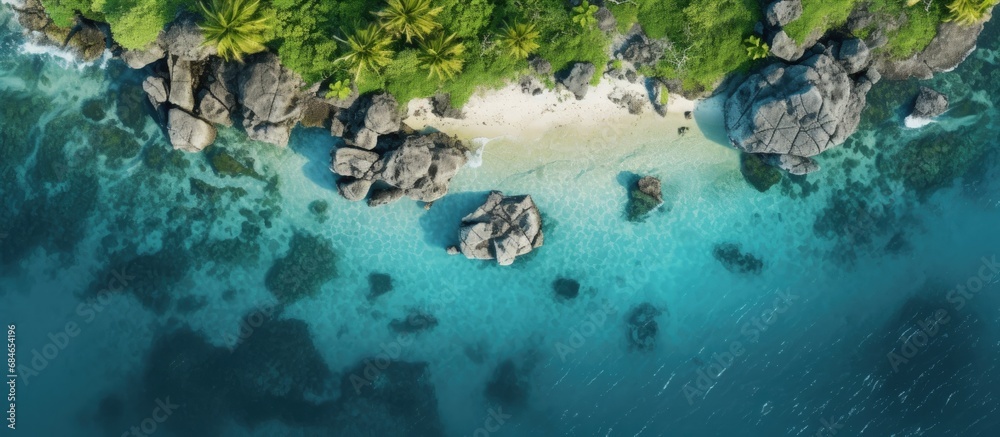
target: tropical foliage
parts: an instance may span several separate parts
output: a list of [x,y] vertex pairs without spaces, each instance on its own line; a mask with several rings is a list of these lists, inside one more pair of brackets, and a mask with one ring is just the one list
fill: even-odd
[[235,60],[241,63],[245,55],[259,52],[265,50],[265,34],[271,27],[269,19],[260,15],[260,0],[212,0],[207,6],[204,2],[200,3],[204,19],[199,25],[206,39],[206,44],[215,45],[219,56],[226,60]]
[[755,35],[752,35],[744,41],[748,55],[754,60],[761,59],[767,57],[770,49],[767,43],[763,42],[761,38]]
[[442,32],[419,43],[420,49],[417,58],[421,66],[429,71],[429,78],[435,76],[440,80],[451,79],[463,70],[465,47],[457,38],[455,34],[446,34]]
[[354,81],[358,81],[364,73],[369,72],[377,73],[392,61],[393,52],[389,46],[392,42],[385,34],[381,28],[375,25],[369,25],[358,30],[346,40],[341,40],[347,47],[347,53],[336,61],[346,63],[349,71],[353,72],[355,76]]
[[421,39],[441,26],[435,21],[435,17],[442,12],[444,8],[431,6],[431,0],[389,0],[386,8],[375,13],[385,30],[395,36],[404,36],[406,43],[410,43],[415,39]]
[[352,94],[351,81],[348,79],[343,79],[329,84],[328,92],[326,94],[326,98],[331,99],[343,100],[348,98]]
[[947,21],[952,21],[961,24],[968,25],[976,23],[983,19],[989,12],[1000,0],[951,0],[947,5],[948,14]]
[[77,11],[88,18],[108,22],[111,26],[114,38],[123,47],[129,49],[143,48],[156,39],[162,29],[175,17],[178,12],[186,7],[197,7],[193,0],[41,0],[56,25],[63,27],[71,27]]
[[588,0],[584,0],[581,4],[573,8],[573,21],[582,27],[586,28],[596,24],[596,19],[595,14],[599,8],[595,5],[590,4]]
[[539,48],[538,40],[540,34],[534,24],[517,23],[512,25],[507,25],[501,32],[500,44],[508,54],[518,59],[525,59]]

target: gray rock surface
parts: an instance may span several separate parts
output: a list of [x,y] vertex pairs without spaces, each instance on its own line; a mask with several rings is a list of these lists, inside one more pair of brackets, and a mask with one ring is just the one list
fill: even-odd
[[203,76],[200,88],[197,92],[198,108],[201,117],[215,124],[233,126],[232,113],[238,110],[237,98],[233,90],[236,88],[234,82],[239,69],[236,65],[223,62],[217,58],[207,66],[208,72]]
[[359,201],[364,200],[374,182],[370,180],[345,178],[338,181],[337,185],[339,193],[346,199],[350,201]]
[[464,218],[460,230],[460,251],[469,259],[495,260],[501,265],[511,265],[516,257],[526,254],[543,245],[542,222],[541,215],[530,196],[504,196],[499,190],[490,193],[485,203],[472,213]]
[[381,154],[371,151],[349,146],[341,147],[334,151],[331,169],[336,174],[354,179],[383,182],[389,186],[374,193],[368,205],[376,206],[395,201],[405,195],[412,199],[425,202],[432,202],[446,196],[451,180],[468,159],[457,140],[453,139],[442,133],[435,133],[427,135],[408,135],[396,147]]
[[910,115],[912,117],[926,119],[934,118],[944,113],[949,108],[949,101],[947,96],[937,91],[927,87],[921,87],[915,102],[914,108]]
[[977,40],[984,27],[983,23],[964,25],[952,22],[946,22],[939,25],[937,34],[923,51],[903,60],[895,60],[885,57],[880,58],[877,66],[882,75],[893,80],[902,80],[910,78],[928,79],[938,72],[950,71],[959,65],[976,47]]
[[373,152],[349,147],[340,147],[334,153],[333,162],[330,169],[337,174],[343,176],[369,180],[374,180],[382,168],[379,155]]
[[167,101],[169,94],[167,86],[167,82],[164,78],[157,76],[150,76],[143,82],[142,86],[154,108],[158,109],[161,105]]
[[167,27],[163,36],[164,47],[167,52],[185,61],[198,61],[206,59],[210,56],[217,54],[215,46],[204,43],[205,39],[197,24],[197,16],[190,14],[184,14]]
[[594,16],[597,21],[597,25],[599,29],[605,32],[609,32],[614,31],[617,27],[617,22],[611,11],[605,7],[600,7]]
[[169,64],[170,85],[168,101],[174,105],[184,109],[186,111],[193,111],[195,106],[195,99],[193,87],[194,81],[190,62],[177,58],[173,58]]
[[820,166],[813,159],[801,156],[789,155],[768,154],[763,156],[764,162],[771,166],[776,167],[794,175],[805,175],[820,170]]
[[178,108],[171,108],[168,113],[168,123],[167,128],[170,141],[175,149],[193,153],[199,152],[214,142],[217,132],[214,126],[210,123],[194,116]]
[[867,68],[871,62],[870,50],[863,40],[854,38],[844,41],[840,45],[837,57],[848,74],[855,74]]
[[549,62],[542,58],[536,56],[529,60],[529,65],[537,74],[541,75],[546,76],[552,73],[552,66]]
[[237,79],[238,100],[243,107],[244,125],[251,139],[271,143],[282,147],[287,146],[292,127],[300,120],[302,113],[300,89],[304,86],[301,77],[280,65],[278,57],[270,53],[263,53],[252,57]]
[[778,0],[769,4],[766,9],[766,18],[769,24],[774,27],[783,27],[789,23],[797,19],[802,15],[803,9],[801,0]]
[[871,87],[871,80],[852,81],[842,62],[838,62],[832,55],[839,48],[832,44],[821,53],[814,53],[797,65],[773,64],[747,78],[729,97],[725,106],[725,117],[729,138],[736,148],[749,153],[761,153],[810,157],[842,143],[856,131],[867,94]]
[[400,130],[402,126],[398,102],[390,95],[385,93],[358,99],[351,108],[339,112],[332,125],[332,132],[341,131],[340,135],[348,145],[369,150],[374,149],[377,145],[379,136],[396,132]]
[[167,55],[162,41],[163,35],[161,32],[161,37],[151,43],[144,49],[130,50],[125,50],[121,55],[122,60],[132,69],[141,69],[153,63],[162,59]]
[[399,148],[387,152],[382,158],[383,167],[380,175],[380,179],[393,186],[404,190],[406,196],[418,201],[431,202],[439,199],[447,194],[450,181],[467,161],[464,151],[455,146],[452,140],[442,133],[409,136]]
[[566,87],[569,91],[573,93],[577,100],[582,100],[586,95],[588,91],[590,82],[596,70],[595,66],[590,63],[576,63],[559,79],[559,83]]
[[640,178],[637,184],[639,191],[649,196],[662,204],[664,201],[662,193],[662,186],[661,182],[658,178],[651,176],[645,176]]
[[664,46],[658,42],[647,37],[644,33],[640,30],[634,32],[622,46],[619,53],[622,60],[633,63],[636,66],[655,66],[664,53]]
[[805,51],[805,46],[800,46],[786,34],[784,30],[776,32],[772,38],[770,44],[771,53],[778,58],[788,61],[796,61],[804,55]]

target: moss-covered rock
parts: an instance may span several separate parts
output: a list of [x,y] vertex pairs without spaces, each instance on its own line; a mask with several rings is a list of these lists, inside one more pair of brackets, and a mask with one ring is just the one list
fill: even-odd
[[108,124],[99,124],[89,127],[88,140],[95,153],[105,156],[107,165],[113,168],[118,168],[122,167],[125,161],[137,157],[140,153],[142,148],[131,133],[116,126]]
[[209,161],[214,172],[221,177],[249,177],[260,180],[264,180],[264,177],[257,173],[253,168],[254,163],[252,159],[246,158],[247,164],[245,164],[231,155],[228,151],[219,147],[211,147],[209,151]]
[[966,174],[975,164],[981,160],[990,149],[990,145],[985,140],[977,140],[961,131],[946,131],[936,125],[928,126],[928,134],[909,144],[904,145],[896,155],[879,161],[881,169],[904,183],[906,187],[915,191],[922,196],[928,195],[939,189],[950,185],[958,178]]
[[222,200],[223,196],[229,195],[231,200],[237,200],[247,195],[247,190],[241,187],[217,187],[197,178],[189,178],[190,186],[190,194],[194,195],[201,199],[207,200],[212,203],[216,203]]
[[713,250],[713,256],[728,270],[734,273],[751,274],[758,274],[763,270],[764,264],[762,260],[752,254],[742,252],[739,244],[729,243],[723,243],[715,246]]
[[93,100],[89,100],[83,103],[82,108],[82,114],[89,119],[96,122],[102,121],[106,116],[106,112],[104,109],[104,102],[94,99]]
[[282,303],[292,303],[304,298],[316,295],[323,284],[337,277],[336,263],[337,259],[332,243],[324,238],[301,233],[296,233],[291,240],[289,250],[285,256],[276,260],[267,273],[265,281],[266,286]]
[[773,186],[781,181],[782,173],[779,169],[766,164],[760,156],[755,154],[742,153],[740,158],[741,162],[741,173],[746,181],[757,190],[761,192],[766,192]]

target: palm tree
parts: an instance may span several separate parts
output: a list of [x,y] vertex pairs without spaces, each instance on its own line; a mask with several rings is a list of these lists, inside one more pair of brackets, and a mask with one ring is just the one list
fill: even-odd
[[205,44],[215,45],[219,56],[226,60],[235,60],[242,63],[244,55],[255,53],[265,50],[265,42],[264,35],[271,25],[270,21],[265,17],[259,16],[260,0],[211,0],[211,4],[199,3],[205,19],[199,26],[205,38]]
[[596,23],[595,13],[600,9],[595,5],[591,5],[588,0],[584,0],[579,6],[573,8],[573,21],[577,23],[584,28],[588,28]]
[[389,64],[392,60],[393,52],[389,47],[391,42],[385,35],[380,27],[374,25],[370,25],[357,31],[346,40],[335,37],[334,38],[348,46],[348,53],[335,61],[340,62],[345,62],[355,74],[354,82],[357,83],[363,72],[368,71],[377,72]]
[[969,25],[980,21],[988,14],[991,8],[997,4],[999,0],[952,0],[947,6],[949,14],[945,21],[952,21],[960,24]]
[[465,49],[464,44],[457,40],[455,34],[446,35],[443,31],[435,36],[420,42],[420,50],[416,57],[421,66],[429,70],[429,78],[435,75],[441,80],[450,79],[462,71],[464,64],[463,56]]
[[388,0],[386,8],[375,13],[380,19],[384,28],[395,36],[404,35],[407,43],[411,43],[413,38],[421,39],[441,26],[434,20],[437,15],[443,11],[442,7],[431,7],[431,0]]
[[513,25],[506,25],[502,32],[500,43],[512,56],[518,59],[524,59],[540,47],[537,41],[540,35],[534,24],[527,24],[517,23]]

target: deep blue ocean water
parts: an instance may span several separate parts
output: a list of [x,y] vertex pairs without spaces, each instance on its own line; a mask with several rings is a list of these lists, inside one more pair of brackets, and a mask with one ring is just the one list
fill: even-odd
[[[141,91],[142,72],[131,72],[115,59],[86,66],[29,45],[4,9],[0,39],[0,325],[16,325],[16,429],[3,435],[45,436],[154,435],[201,436],[779,436],[990,436],[1000,430],[1000,285],[1000,159],[999,28],[991,22],[976,52],[958,69],[926,82],[951,97],[952,109],[936,123],[920,129],[904,129],[901,120],[920,82],[881,83],[872,91],[861,129],[845,146],[819,157],[824,171],[801,178],[787,177],[766,193],[758,193],[740,176],[738,155],[695,129],[683,138],[618,127],[589,136],[560,131],[538,141],[497,140],[486,145],[481,166],[462,170],[448,195],[428,211],[408,200],[377,209],[341,200],[326,165],[337,140],[320,130],[299,129],[288,150],[246,141],[238,130],[223,130],[215,149],[195,155],[172,152]],[[532,195],[545,216],[546,245],[508,269],[446,255],[443,248],[456,242],[458,222],[493,190]],[[668,204],[641,223],[625,221],[626,187],[633,173],[662,177]],[[317,295],[282,305],[265,285],[273,265],[292,262],[299,278],[323,277]],[[655,347],[643,351],[628,342],[627,321],[644,302],[657,309]],[[712,253],[728,242],[764,261],[759,273],[728,269]],[[219,176],[208,158],[221,150],[252,166],[256,176]],[[558,299],[552,285],[560,277],[579,281],[579,297]]]

